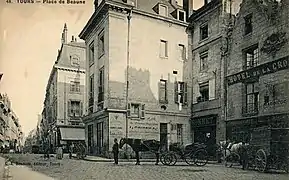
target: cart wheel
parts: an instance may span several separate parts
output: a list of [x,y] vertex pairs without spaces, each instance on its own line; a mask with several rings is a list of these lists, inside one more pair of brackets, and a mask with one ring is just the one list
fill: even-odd
[[164,153],[161,153],[160,158],[160,162],[164,165],[166,165],[164,161],[164,158],[167,153],[168,152]]
[[163,158],[163,164],[166,165],[170,165],[171,166],[176,164],[177,160],[177,158],[175,154],[173,153],[166,153]]
[[263,149],[259,149],[256,154],[255,163],[256,166],[258,171],[261,172],[265,172],[267,168],[267,157],[265,151]]
[[195,165],[200,166],[205,166],[207,164],[208,160],[208,154],[206,150],[204,149],[198,149],[200,150],[196,150],[193,154],[193,160]]

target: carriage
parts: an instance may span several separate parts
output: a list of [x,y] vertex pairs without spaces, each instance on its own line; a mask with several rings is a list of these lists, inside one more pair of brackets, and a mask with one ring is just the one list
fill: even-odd
[[140,165],[140,161],[139,152],[151,152],[155,154],[156,158],[156,165],[160,162],[164,165],[175,165],[179,156],[182,160],[183,158],[187,164],[192,165],[194,164],[198,166],[203,166],[207,164],[208,160],[208,154],[206,150],[206,146],[204,144],[196,143],[192,143],[185,146],[181,146],[180,144],[176,143],[172,143],[169,147],[169,151],[165,150],[163,150],[163,147],[167,145],[166,144],[159,141],[153,139],[149,140],[136,139],[128,138],[123,138],[120,140],[119,147],[121,150],[124,145],[124,144],[128,144],[132,148],[136,155],[136,165]]
[[281,170],[285,170],[288,174],[289,166],[289,128],[275,128],[264,126],[266,127],[262,127],[254,128],[251,134],[251,140],[250,144],[247,148],[247,156],[246,154],[247,159],[246,168],[251,168],[256,169],[260,172],[265,172],[270,169]]
[[178,159],[178,158],[182,159],[189,165],[205,166],[207,164],[208,160],[208,154],[206,150],[206,146],[204,144],[198,143],[192,143],[185,146],[183,146],[178,143],[174,143],[170,145],[169,150],[171,150],[167,152],[163,152],[160,157],[160,160],[162,164],[167,165],[175,165]]

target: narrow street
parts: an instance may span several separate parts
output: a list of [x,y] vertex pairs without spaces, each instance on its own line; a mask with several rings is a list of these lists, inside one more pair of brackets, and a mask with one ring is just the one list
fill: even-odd
[[[26,156],[25,163],[29,162],[28,157],[32,159],[31,162],[38,162],[39,164],[32,167],[33,170],[53,178],[61,180],[112,180],[116,179],[121,180],[179,180],[177,179],[186,180],[190,179],[203,180],[252,180],[274,180],[272,179],[281,180],[285,180],[289,179],[289,175],[282,173],[260,173],[253,171],[244,171],[239,168],[225,168],[223,165],[209,164],[204,167],[189,166],[182,163],[178,163],[174,166],[162,166],[164,165],[155,166],[152,162],[143,163],[139,166],[134,165],[134,161],[130,162],[125,162],[115,165],[109,162],[94,162],[72,159],[68,159],[67,154],[63,160],[55,160],[55,158],[50,159],[55,164],[53,165],[44,166],[39,163],[46,163],[39,157],[35,158],[35,155]],[[10,171],[13,176],[21,177],[19,169],[15,166],[10,166]],[[45,161],[48,165],[51,162]]]

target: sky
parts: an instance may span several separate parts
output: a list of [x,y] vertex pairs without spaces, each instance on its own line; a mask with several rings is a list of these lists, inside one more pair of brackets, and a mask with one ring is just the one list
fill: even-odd
[[[45,90],[51,70],[57,56],[57,51],[61,45],[61,34],[63,29],[64,23],[67,23],[68,29],[68,40],[71,40],[71,35],[78,36],[92,14],[94,10],[93,0],[85,0],[86,4],[77,5],[43,4],[44,3],[34,4],[18,4],[16,0],[10,0],[14,3],[10,4],[6,3],[6,0],[0,0],[0,72],[4,73],[0,85],[0,93],[7,93],[11,101],[12,108],[18,117],[23,131],[26,135],[37,126],[38,116],[42,112],[45,95]],[[196,0],[194,3],[194,9],[198,8],[203,4],[203,0]]]

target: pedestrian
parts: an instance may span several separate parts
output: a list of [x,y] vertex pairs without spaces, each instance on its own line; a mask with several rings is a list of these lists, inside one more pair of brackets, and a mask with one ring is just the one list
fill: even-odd
[[72,143],[69,147],[69,157],[71,160],[73,151],[74,144]]
[[119,146],[117,140],[117,138],[114,139],[114,144],[112,148],[113,153],[114,157],[114,164],[116,164],[117,166],[118,162],[118,158],[119,150]]

